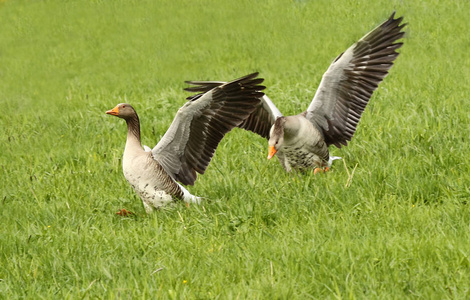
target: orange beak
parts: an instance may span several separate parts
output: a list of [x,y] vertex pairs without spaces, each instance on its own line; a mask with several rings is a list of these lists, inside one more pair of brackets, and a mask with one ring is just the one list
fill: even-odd
[[111,110],[106,111],[106,114],[115,115],[113,116],[118,116],[119,114],[119,107],[117,106]]
[[269,153],[267,159],[270,159],[276,154],[277,150],[273,147],[275,146],[270,146],[269,149]]

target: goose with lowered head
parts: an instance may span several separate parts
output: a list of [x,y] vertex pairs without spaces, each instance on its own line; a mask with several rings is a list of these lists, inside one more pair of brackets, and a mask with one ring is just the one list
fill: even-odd
[[193,185],[197,177],[197,173],[203,174],[208,166],[221,139],[232,129],[238,126],[255,110],[264,94],[260,91],[266,87],[260,85],[264,80],[257,77],[259,73],[254,73],[210,89],[204,93],[188,97],[188,102],[179,109],[169,128],[157,145],[148,152],[143,149],[141,143],[139,118],[134,108],[126,103],[119,104],[111,110],[106,111],[106,114],[113,115],[125,120],[127,124],[127,139],[123,156],[123,168],[124,176],[142,200],[147,213],[166,204],[179,199],[187,203],[200,203],[201,198],[193,195],[180,184]]
[[[315,169],[315,173],[329,168],[336,157],[329,157],[329,146],[334,145],[339,148],[346,146],[353,136],[361,116],[373,93],[388,73],[399,53],[395,52],[403,45],[398,40],[404,36],[402,29],[406,24],[401,24],[403,17],[394,19],[394,12],[388,19],[363,37],[335,59],[324,74],[314,97],[306,111],[294,116],[283,116],[270,99],[265,95],[257,108],[246,120],[241,123],[240,127],[254,132],[268,139],[269,151],[268,160],[276,154],[285,171]],[[185,90],[196,92],[204,92],[225,82],[217,81],[189,81],[193,86]]]

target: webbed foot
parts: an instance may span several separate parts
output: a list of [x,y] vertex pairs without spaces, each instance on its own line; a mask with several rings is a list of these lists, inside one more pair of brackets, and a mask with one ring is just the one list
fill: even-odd
[[329,171],[330,168],[329,167],[319,168],[318,167],[314,169],[314,175],[318,174],[319,173],[324,173],[328,171]]

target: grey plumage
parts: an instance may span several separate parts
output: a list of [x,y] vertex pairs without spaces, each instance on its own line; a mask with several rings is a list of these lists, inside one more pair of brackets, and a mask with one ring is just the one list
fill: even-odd
[[147,212],[159,207],[176,199],[181,199],[187,202],[199,203],[200,198],[192,195],[176,181],[186,184],[194,184],[198,173],[203,174],[208,166],[219,143],[225,134],[235,127],[239,126],[258,106],[264,94],[260,91],[266,88],[260,84],[264,80],[257,77],[259,73],[254,73],[228,83],[221,84],[193,97],[179,109],[171,125],[158,144],[150,151],[145,151],[141,147],[139,118],[135,110],[131,105],[124,103],[119,104],[112,110],[105,112],[125,119],[128,127],[128,134],[123,159],[123,169],[125,177],[142,199]]
[[221,138],[233,128],[239,126],[256,108],[260,102],[260,98],[265,94],[260,91],[266,87],[259,85],[264,80],[256,77],[259,73],[254,73],[227,84],[219,85],[202,94],[196,95],[179,110],[172,124],[159,143],[152,150],[152,154],[172,177],[184,184],[194,185],[198,173],[203,174],[209,163]]
[[[335,59],[324,74],[314,97],[307,110],[300,114],[293,116],[286,116],[282,123],[276,124],[275,120],[282,115],[269,98],[265,95],[257,108],[239,127],[252,131],[269,139],[270,153],[269,158],[276,153],[281,163],[286,170],[328,166],[331,162],[329,155],[328,146],[333,145],[340,147],[347,144],[353,136],[363,112],[379,83],[385,78],[398,55],[397,51],[403,44],[396,41],[404,37],[403,27],[407,24],[402,24],[403,17],[395,18],[395,12],[388,19],[363,37]],[[202,81],[190,81],[195,86],[188,89],[201,92],[223,83],[219,81],[206,82]]]
[[403,21],[402,17],[394,19],[394,12],[390,18],[366,35],[336,58],[324,75],[315,96],[307,110],[306,118],[321,128],[328,146],[332,144],[338,147],[345,145],[351,140],[363,112],[373,92],[388,73],[398,55],[396,50],[404,44],[394,42],[405,35],[401,30],[406,24],[399,25]]

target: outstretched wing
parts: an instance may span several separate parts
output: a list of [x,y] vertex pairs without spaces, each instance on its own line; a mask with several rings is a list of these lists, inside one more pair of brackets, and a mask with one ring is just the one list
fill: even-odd
[[400,25],[404,17],[395,19],[393,13],[390,18],[370,32],[340,55],[334,61],[323,76],[319,87],[307,111],[306,118],[322,129],[327,145],[335,144],[338,148],[350,141],[356,130],[357,125],[365,108],[369,101],[372,94],[388,73],[398,55],[397,51],[403,44],[395,42],[404,36],[402,29],[406,24]]
[[279,110],[269,98],[265,94],[261,100],[261,102],[253,113],[239,125],[239,127],[253,132],[265,138],[269,139],[269,133],[271,128],[275,121],[279,117],[283,115]]
[[179,109],[171,125],[161,140],[152,150],[153,157],[158,161],[169,175],[184,184],[194,184],[198,173],[203,174],[209,164],[220,141],[231,129],[240,125],[257,107],[264,93],[260,92],[266,87],[260,85],[264,79],[257,77],[259,73],[254,73],[230,82],[217,85],[201,94],[190,97],[189,101]]
[[[283,115],[270,99],[265,94],[261,99],[261,101],[252,114],[241,123],[238,127],[251,131],[265,138],[269,138],[270,128],[278,117]],[[222,81],[187,81],[185,82],[194,86],[185,89],[186,91],[193,92],[200,92],[200,94],[190,96],[186,99],[191,100],[199,98],[204,93],[215,87],[216,87],[226,83]]]

